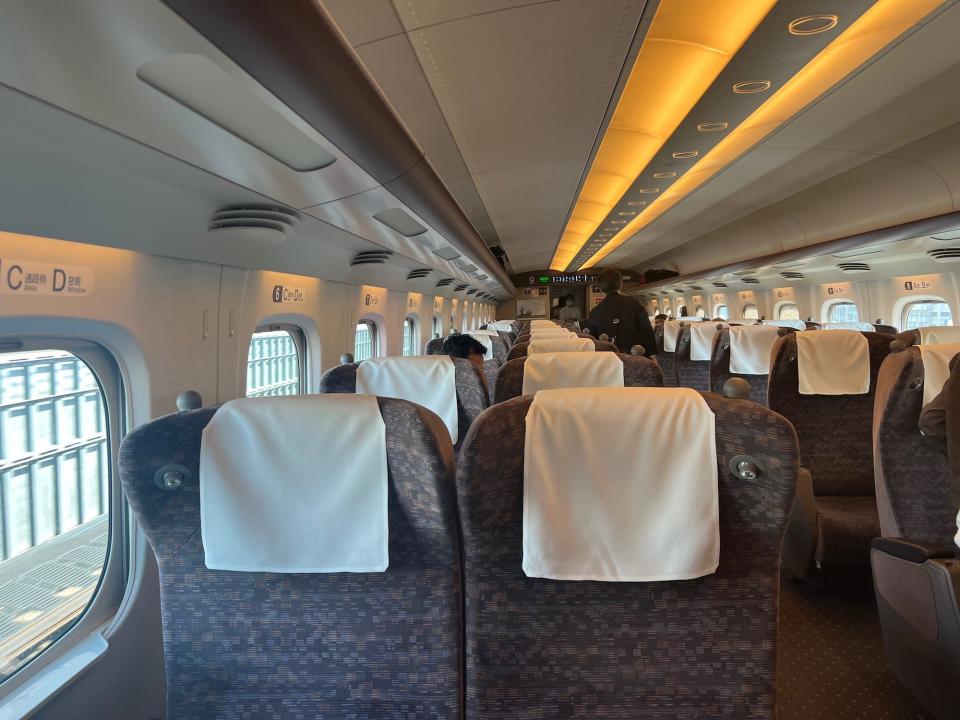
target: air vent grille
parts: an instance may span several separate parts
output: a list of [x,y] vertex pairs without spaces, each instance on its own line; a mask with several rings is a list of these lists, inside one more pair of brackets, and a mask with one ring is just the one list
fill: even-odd
[[357,253],[351,262],[351,266],[375,264],[384,264],[394,253],[388,250],[377,250],[375,251],[366,251]]
[[702,286],[694,285],[692,287],[691,285],[691,290],[698,291],[702,291],[703,289],[703,287]]
[[871,268],[867,263],[859,262],[845,262],[843,263],[838,263],[837,266],[843,273],[851,274],[869,272]]
[[960,262],[960,247],[952,247],[950,248],[942,248],[930,250],[927,251],[928,255],[934,260],[941,263]]
[[713,286],[719,288],[724,288],[728,287],[726,283],[720,282],[715,282],[714,281]]
[[472,288],[468,289],[466,294],[469,295],[471,295],[477,293],[477,291],[475,288]]
[[455,292],[459,292],[467,289],[469,285],[465,284],[462,284],[455,286],[454,290]]
[[742,276],[741,281],[746,284],[759,284],[760,282],[758,279],[750,277],[743,277]]
[[795,271],[780,272],[781,276],[787,279],[804,279],[803,273]]
[[301,216],[294,210],[276,205],[229,205],[221,208],[214,213],[208,225],[208,232],[234,231],[240,236],[245,236],[251,239],[274,242],[282,241],[299,220]]
[[436,283],[436,287],[443,287],[448,286],[453,283],[454,279],[452,278],[445,278],[440,280]]
[[417,279],[421,279],[431,274],[432,270],[429,268],[422,268],[413,270],[408,274],[407,279],[410,280]]

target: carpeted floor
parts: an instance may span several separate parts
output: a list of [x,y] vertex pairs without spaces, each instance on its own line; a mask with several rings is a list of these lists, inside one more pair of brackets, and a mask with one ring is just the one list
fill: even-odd
[[887,669],[874,597],[870,590],[847,590],[827,589],[786,580],[782,584],[781,600],[778,681],[778,719],[784,720],[935,720]]

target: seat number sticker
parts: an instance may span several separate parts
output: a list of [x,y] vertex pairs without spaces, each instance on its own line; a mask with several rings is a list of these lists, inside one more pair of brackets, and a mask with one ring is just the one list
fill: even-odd
[[26,261],[0,257],[0,295],[19,295],[77,297],[87,297],[93,293],[95,273],[92,268],[39,261]]

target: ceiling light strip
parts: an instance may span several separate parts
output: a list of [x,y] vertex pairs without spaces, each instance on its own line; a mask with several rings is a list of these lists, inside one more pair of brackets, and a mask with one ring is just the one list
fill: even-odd
[[590,258],[578,267],[582,270],[596,265],[625,242],[793,117],[799,112],[941,6],[953,0],[879,0],[808,63],[742,123],[735,128],[673,184],[655,199],[632,221]]
[[719,3],[714,0],[661,0],[576,202],[550,266],[553,270],[564,270],[575,258],[623,195],[658,152],[774,5],[777,0],[739,0],[735,3]]

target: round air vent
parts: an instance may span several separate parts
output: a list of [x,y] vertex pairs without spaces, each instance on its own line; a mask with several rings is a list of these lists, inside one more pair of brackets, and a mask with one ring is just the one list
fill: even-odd
[[407,277],[408,280],[421,279],[431,274],[432,270],[433,269],[427,268],[411,270]]
[[847,274],[853,274],[869,272],[871,268],[867,263],[859,262],[846,262],[837,264],[838,269]]
[[445,278],[440,280],[436,282],[436,287],[444,287],[450,285],[455,280],[452,278]]
[[758,279],[750,277],[742,277],[741,280],[743,283],[750,284],[759,284],[760,282]]
[[715,282],[714,281],[713,286],[719,288],[724,288],[728,287],[726,283],[720,282]]
[[804,273],[793,271],[780,272],[781,276],[787,279],[804,279]]
[[956,262],[960,261],[960,248],[956,247],[952,247],[950,248],[943,248],[928,250],[927,253],[931,258],[937,262],[944,263]]
[[289,232],[300,219],[300,214],[291,209],[276,205],[232,205],[223,207],[214,213],[208,226],[208,231],[212,233],[229,233],[231,238],[264,243],[278,243],[283,241]]
[[469,285],[465,284],[462,284],[455,286],[454,290],[455,292],[459,292],[467,289]]
[[351,262],[351,266],[375,264],[384,264],[394,253],[388,250],[377,250],[375,251],[366,251],[358,253]]

